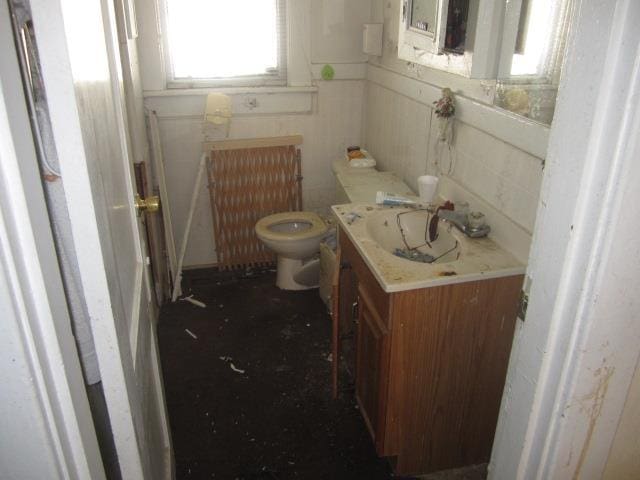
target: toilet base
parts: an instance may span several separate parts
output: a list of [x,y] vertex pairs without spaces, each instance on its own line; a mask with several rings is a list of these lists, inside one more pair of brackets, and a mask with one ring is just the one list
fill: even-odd
[[277,276],[276,285],[283,290],[306,290],[319,287],[319,273],[320,272],[319,259],[315,258],[305,260],[288,258],[281,256],[277,256]]

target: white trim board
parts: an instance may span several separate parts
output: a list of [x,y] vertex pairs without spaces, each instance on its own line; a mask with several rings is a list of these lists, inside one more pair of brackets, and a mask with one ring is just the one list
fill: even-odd
[[12,478],[105,478],[104,471],[73,335],[44,196],[11,29],[7,5],[4,1],[0,6],[0,163],[0,309],[3,313],[0,344],[3,354],[13,358],[2,363],[2,399],[0,413],[3,419],[3,438],[0,442],[0,476]]
[[551,132],[548,157],[528,273],[532,279],[526,320],[517,326],[490,466],[489,479],[601,478],[640,353],[640,302],[636,291],[640,275],[638,244],[640,205],[640,166],[637,161],[640,148],[637,133],[640,125],[640,6],[636,0],[606,0],[599,2],[578,1],[570,36],[554,124]]
[[[541,159],[546,157],[549,132],[549,127],[488,104],[482,103],[456,93],[456,119],[472,126]],[[433,108],[433,103],[441,97],[441,87],[408,77],[384,68],[369,64],[367,71],[367,80],[380,86],[396,92],[417,102]]]
[[229,95],[250,94],[285,94],[308,93],[317,93],[318,88],[314,86],[294,86],[290,87],[236,87],[214,88],[176,88],[161,90],[146,90],[142,93],[145,98],[154,97],[196,96],[206,95],[210,93],[221,93]]
[[225,93],[231,97],[233,115],[237,116],[285,114],[309,114],[313,112],[315,95],[318,87],[296,87],[289,89],[219,89],[167,90],[144,93],[144,103],[147,108],[156,112],[157,118],[178,117],[192,117],[199,116],[203,118],[206,104],[206,96],[212,92]]

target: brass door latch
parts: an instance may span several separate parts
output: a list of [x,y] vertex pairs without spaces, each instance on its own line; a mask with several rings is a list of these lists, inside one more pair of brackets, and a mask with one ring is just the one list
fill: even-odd
[[138,216],[143,212],[147,212],[152,213],[158,211],[160,206],[160,200],[158,196],[150,196],[145,199],[141,198],[137,193],[134,199],[134,203]]

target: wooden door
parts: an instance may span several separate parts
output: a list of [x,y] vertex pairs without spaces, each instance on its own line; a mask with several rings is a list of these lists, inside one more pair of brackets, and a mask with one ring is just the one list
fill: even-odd
[[358,288],[358,310],[357,351],[356,378],[356,397],[367,426],[375,442],[378,453],[382,454],[384,439],[386,384],[386,363],[388,363],[388,330],[374,307],[368,294],[361,283]]
[[135,211],[133,174],[113,5],[110,0],[88,0],[69,2],[51,1],[31,3],[35,35],[40,55],[42,79],[47,96],[54,139],[58,155],[84,297],[90,318],[112,431],[123,478],[150,479],[171,478],[170,443],[158,357],[150,278],[146,258],[146,246],[141,235],[140,220]]

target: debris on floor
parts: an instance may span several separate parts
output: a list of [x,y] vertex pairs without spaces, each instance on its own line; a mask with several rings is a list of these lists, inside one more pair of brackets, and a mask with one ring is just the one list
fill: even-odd
[[[201,302],[221,308],[192,308],[182,301],[163,306],[158,327],[158,337],[175,460],[177,480],[196,479],[254,480],[259,479],[300,480],[311,479],[380,480],[393,478],[387,461],[378,457],[352,393],[348,392],[335,401],[331,399],[330,320],[316,290],[291,292],[279,290],[275,285],[275,273],[265,269],[252,269],[250,276],[243,270],[238,274],[207,269],[185,271],[183,285]],[[181,333],[186,328],[200,337],[198,342]]]
[[194,339],[198,339],[197,335],[196,335],[191,331],[189,329],[185,329],[185,332],[189,335]]
[[232,357],[226,356],[220,356],[219,359],[229,364],[231,370],[235,372],[240,374],[244,374],[245,370],[240,369],[235,366],[232,361]]
[[240,374],[244,374],[245,372],[245,370],[240,369],[234,366],[234,365],[231,361],[229,364],[231,369],[235,372]]
[[206,308],[206,304],[192,297],[194,296],[192,295],[189,296],[180,298],[180,301],[185,301],[190,303],[201,308]]

